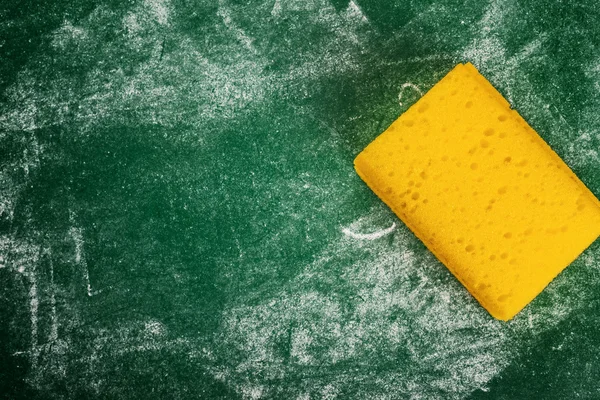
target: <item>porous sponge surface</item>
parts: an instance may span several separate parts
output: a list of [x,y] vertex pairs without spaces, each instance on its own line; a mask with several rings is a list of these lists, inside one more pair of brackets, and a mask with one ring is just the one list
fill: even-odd
[[356,171],[367,184],[407,225],[496,319],[510,320],[542,291],[550,282],[600,235],[600,202],[560,158],[476,69],[471,63],[458,65],[358,155],[355,160]]

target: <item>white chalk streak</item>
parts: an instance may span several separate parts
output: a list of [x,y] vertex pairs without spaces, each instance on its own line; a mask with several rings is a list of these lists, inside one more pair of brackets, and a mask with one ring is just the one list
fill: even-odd
[[401,89],[398,96],[398,101],[401,106],[403,105],[402,100],[403,94],[406,89],[410,88],[419,93],[420,97],[421,95],[422,97],[423,93],[419,87],[412,83],[409,82],[402,84]]
[[385,236],[393,232],[396,228],[396,223],[394,222],[390,227],[382,230],[371,233],[357,233],[352,231],[347,228],[342,229],[342,232],[346,235],[355,239],[362,240],[375,240]]
[[49,257],[50,269],[51,297],[50,295],[51,313],[51,327],[49,335],[49,341],[52,342],[56,341],[58,338],[58,322],[56,306],[56,295],[55,297],[56,288],[54,282],[54,272],[53,263],[51,257]]
[[271,15],[274,17],[280,16],[282,11],[281,3],[280,0],[276,0],[271,12]]
[[161,25],[168,25],[170,13],[168,6],[166,1],[160,0],[145,0],[144,4],[149,10],[153,15],[156,21]]
[[81,266],[83,271],[83,274],[87,290],[87,294],[90,298],[92,295],[92,291],[90,282],[88,266],[84,255],[83,246],[84,242],[83,238],[82,229],[77,227],[73,227],[70,229],[70,233],[75,245],[75,263]]
[[87,264],[84,264],[85,268],[85,274],[87,290],[87,294],[90,298],[92,296],[92,292],[90,283],[89,274],[87,266]]
[[30,281],[29,298],[30,313],[31,333],[31,360],[32,368],[36,369],[39,354],[38,341],[38,319],[39,301],[35,262],[32,265],[32,269],[28,275]]
[[246,35],[244,31],[236,25],[231,16],[230,10],[225,7],[225,1],[221,0],[219,2],[219,8],[217,14],[222,18],[225,25],[245,47],[253,53],[256,54],[257,52],[253,44],[253,39]]
[[351,0],[348,5],[348,6],[346,10],[347,15],[358,19],[362,22],[368,22],[368,19],[362,10],[357,3],[353,0]]

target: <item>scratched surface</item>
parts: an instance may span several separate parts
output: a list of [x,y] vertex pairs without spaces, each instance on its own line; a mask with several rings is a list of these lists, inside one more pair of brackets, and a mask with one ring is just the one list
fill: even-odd
[[0,398],[55,399],[103,398],[352,399],[427,399],[600,398],[600,242],[596,242],[510,323],[496,322],[355,175],[351,163],[356,154],[458,62],[472,61],[596,194],[600,197],[600,14],[596,1],[512,0],[473,1],[277,0],[12,1],[0,4]]

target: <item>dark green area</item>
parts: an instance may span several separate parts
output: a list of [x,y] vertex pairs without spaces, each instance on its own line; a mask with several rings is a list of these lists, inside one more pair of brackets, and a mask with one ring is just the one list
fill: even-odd
[[[561,296],[575,304],[559,322],[526,330],[527,313],[489,333],[487,325],[449,333],[451,337],[507,338],[511,358],[487,384],[431,386],[449,372],[416,365],[408,346],[391,348],[383,333],[357,344],[364,352],[338,363],[327,358],[336,343],[334,334],[317,332],[308,352],[321,355],[307,368],[293,352],[293,335],[313,319],[328,327],[319,309],[273,323],[273,351],[282,371],[259,359],[249,371],[240,367],[253,351],[230,325],[246,306],[250,316],[271,299],[290,298],[289,315],[303,309],[294,293],[320,293],[341,306],[342,328],[352,325],[370,287],[349,279],[348,266],[372,263],[380,251],[407,246],[432,283],[450,288],[458,320],[470,300],[451,276],[403,226],[380,247],[362,247],[343,254],[330,250],[344,228],[381,205],[352,170],[352,158],[418,98],[420,93],[400,87],[409,81],[425,92],[458,62],[473,61],[592,190],[600,197],[600,94],[600,10],[594,1],[422,1],[356,1],[367,20],[363,22],[347,0],[282,1],[8,1],[0,7],[0,398],[253,398],[244,388],[261,386],[263,398],[327,398],[327,387],[338,387],[337,398],[371,398],[377,395],[432,398],[599,398],[600,352],[600,246],[598,241],[560,277],[572,286],[550,286],[525,312],[542,315]],[[424,326],[421,316],[436,299],[424,298],[420,316],[396,308],[382,314],[387,324],[400,320],[413,333],[409,347],[426,353],[437,332]],[[420,274],[408,273],[396,287],[419,288],[425,280]],[[409,387],[400,371],[424,371]],[[397,219],[382,211],[372,231]],[[302,281],[299,277],[316,264],[324,268]],[[362,317],[377,330],[379,315]]]

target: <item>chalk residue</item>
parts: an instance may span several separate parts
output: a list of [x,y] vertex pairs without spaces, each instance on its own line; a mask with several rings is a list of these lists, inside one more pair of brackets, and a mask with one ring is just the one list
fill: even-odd
[[[15,140],[15,136],[23,146],[23,150],[15,154],[11,154],[2,160],[2,168],[0,168],[0,185],[2,189],[0,193],[0,220],[9,221],[13,220],[16,207],[23,196],[23,192],[27,189],[31,179],[38,172],[43,151],[43,149],[35,135],[20,131],[14,132],[11,127],[3,132],[7,140]],[[15,118],[14,125],[24,128],[30,128],[29,121],[31,116],[27,114],[21,116],[11,113]],[[0,132],[0,147],[5,138]],[[0,126],[2,123],[2,116],[0,113]],[[28,120],[21,125],[22,119]]]
[[[30,228],[18,232],[26,239],[2,233],[0,240],[0,267],[21,283],[25,344],[13,354],[29,357],[32,367],[26,379],[37,389],[65,384],[68,373],[79,373],[92,392],[99,396],[109,390],[116,363],[148,352],[187,356],[190,367],[199,365],[240,396],[251,399],[282,397],[304,399],[341,398],[351,392],[355,398],[387,398],[391,393],[401,398],[460,398],[486,386],[510,361],[519,336],[548,329],[591,299],[585,291],[573,298],[570,288],[587,284],[580,275],[554,281],[543,295],[551,306],[520,316],[509,325],[492,320],[432,255],[420,249],[419,242],[383,207],[348,225],[331,224],[315,221],[315,210],[321,206],[336,209],[328,217],[348,211],[347,203],[337,201],[349,192],[345,173],[303,174],[300,179],[290,178],[289,171],[277,170],[280,181],[258,182],[256,189],[279,199],[280,231],[251,246],[237,238],[235,229],[223,230],[237,248],[230,259],[218,259],[224,284],[244,284],[240,276],[254,284],[225,300],[215,336],[201,339],[194,335],[174,337],[167,323],[149,315],[127,323],[107,319],[106,327],[90,326],[77,313],[78,304],[69,293],[93,295],[86,255],[86,231],[74,215],[69,226],[58,231],[38,232]],[[270,101],[301,104],[309,100],[329,77],[363,77],[364,53],[370,57],[369,20],[356,0],[339,12],[327,1],[272,0],[258,7],[273,24],[302,21],[289,36],[290,46],[275,48],[287,63],[276,65],[260,44],[269,42],[273,26],[248,28],[250,5],[222,0],[206,19],[215,23],[200,40],[175,28],[176,2],[148,0],[134,4],[122,14],[102,5],[77,22],[67,20],[49,37],[55,53],[49,54],[61,65],[87,65],[75,78],[34,53],[6,91],[7,102],[0,110],[0,141],[18,137],[24,151],[1,163],[0,217],[11,222],[27,187],[40,171],[40,157],[48,157],[38,140],[41,129],[58,127],[64,136],[97,134],[97,127],[158,125],[178,132],[164,141],[170,145],[187,139],[194,143],[217,143],[233,119],[272,108]],[[492,1],[480,22],[476,38],[460,55],[426,55],[381,63],[421,63],[461,56],[487,71],[511,95],[529,84],[523,77],[522,65],[535,59],[547,41],[543,34],[510,56],[500,34],[512,2]],[[584,166],[597,155],[599,133],[588,130],[574,132],[575,144],[568,157],[571,162]],[[339,154],[341,137],[328,122],[301,106],[297,123],[320,121],[317,128],[331,131],[331,140],[326,143],[328,163],[338,163],[332,171],[343,171]],[[329,231],[332,240],[307,256],[286,259],[281,251],[290,245],[312,245]],[[46,236],[68,244],[67,254],[40,253]],[[557,131],[574,124],[549,105],[545,112],[557,119]],[[296,45],[308,35],[305,29],[314,29],[322,40],[306,48]],[[281,277],[282,265],[297,274],[266,284],[261,277]],[[582,120],[597,125],[597,114],[592,106],[582,112]],[[588,253],[580,266],[597,269],[600,259]],[[82,63],[98,54],[118,63]],[[205,43],[221,43],[218,56],[207,50]],[[421,93],[416,84],[405,83],[401,90]],[[206,310],[189,310],[191,316],[204,319]],[[83,345],[68,336],[73,334],[91,339]],[[254,228],[262,234],[266,221],[258,218]],[[597,81],[597,64],[585,70]],[[273,161],[286,166],[288,153]],[[529,107],[538,107],[541,101],[533,96]],[[175,274],[178,283],[186,283],[187,276]],[[74,272],[71,283],[65,276],[70,267]],[[103,301],[99,296],[87,300],[85,304]],[[51,71],[55,79],[45,79]]]
[[244,46],[251,52],[256,54],[257,52],[253,44],[254,39],[248,36],[234,21],[230,11],[227,5],[225,0],[219,0],[219,8],[217,14],[222,18],[225,25]]
[[383,237],[393,232],[396,228],[395,221],[390,227],[377,231],[370,233],[357,233],[347,228],[343,228],[342,231],[344,234],[355,239],[362,240],[375,240],[379,238]]
[[39,246],[28,241],[7,236],[0,236],[0,258],[6,261],[6,267],[19,277],[24,278],[21,282],[25,284],[25,289],[27,292],[27,305],[29,332],[29,347],[18,352],[21,354],[27,354],[33,370],[37,368],[41,351],[40,342],[43,341],[40,327],[41,287],[43,284],[40,280],[39,264],[41,251]]
[[90,281],[89,272],[84,252],[84,245],[83,232],[82,228],[73,226],[69,231],[75,247],[74,255],[74,259],[75,263],[81,267],[84,281],[86,288],[87,295],[90,297],[93,295],[91,286]]
[[475,39],[463,50],[462,59],[474,63],[476,67],[481,68],[489,79],[499,82],[508,99],[511,104],[514,100],[513,96],[517,86],[530,85],[525,78],[525,71],[520,69],[523,65],[524,61],[529,60],[540,50],[548,36],[543,34],[525,45],[513,55],[509,55],[505,44],[499,34],[504,29],[512,9],[511,3],[506,0],[492,0],[488,5],[482,19],[478,22],[479,32]]
[[420,97],[421,95],[422,97],[423,93],[419,87],[413,83],[409,82],[408,82],[401,84],[401,88],[400,91],[398,95],[398,101],[401,106],[403,106],[402,100],[403,98],[404,93],[406,89],[411,89],[418,93]]
[[[600,57],[590,61],[589,65],[585,67],[583,72],[589,83],[585,85],[584,90],[588,90],[590,94],[586,102],[586,106],[577,111],[577,127],[570,129],[572,133],[569,138],[566,148],[565,160],[572,168],[581,168],[600,165],[600,115],[597,110],[600,106],[600,97],[596,94],[600,93]],[[563,125],[570,125],[565,121]],[[546,107],[549,112],[551,107]],[[554,107],[561,106],[559,104]]]
[[368,18],[367,17],[359,6],[354,0],[350,0],[350,1],[347,8],[345,12],[347,18],[350,19],[354,19],[364,23],[368,22]]
[[145,322],[144,326],[147,333],[152,336],[164,336],[165,334],[165,330],[166,330],[163,324],[158,321],[152,320]]
[[48,342],[56,342],[58,339],[58,324],[59,326],[56,299],[56,286],[54,276],[54,264],[52,260],[51,255],[48,250],[45,253],[48,258],[50,266],[50,304],[51,308],[50,323],[50,332],[48,336]]
[[118,15],[102,5],[75,26],[67,20],[55,33],[57,40],[57,62],[65,63],[89,58],[91,51],[122,56],[123,45],[136,55],[131,64],[133,71],[126,71],[119,67],[107,69],[102,62],[85,72],[85,83],[74,85],[71,76],[58,76],[48,85],[40,86],[39,78],[46,75],[43,62],[36,67],[36,74],[24,68],[15,84],[6,91],[11,104],[6,113],[0,114],[0,126],[6,130],[33,130],[51,125],[76,125],[83,131],[107,121],[121,121],[127,110],[134,110],[137,123],[171,127],[184,125],[194,127],[193,132],[201,132],[215,120],[233,118],[251,106],[258,106],[275,94],[286,98],[307,96],[306,86],[313,80],[358,70],[356,57],[366,45],[359,29],[365,24],[357,3],[349,3],[348,9],[338,12],[331,4],[280,0],[272,6],[275,14],[301,14],[307,24],[324,36],[322,43],[309,51],[294,46],[284,50],[297,61],[282,71],[266,72],[272,61],[270,56],[259,52],[252,37],[242,26],[245,17],[244,8],[224,0],[218,3],[215,31],[211,40],[219,41],[221,54],[218,58],[208,56],[192,38],[170,28],[173,5],[169,1],[149,0],[136,5],[123,15],[121,27],[115,28],[116,40],[95,42]]
[[55,31],[53,35],[52,46],[60,50],[64,50],[71,45],[75,45],[88,39],[88,34],[86,30],[81,27],[73,25],[71,21],[65,20],[60,28]]
[[[329,245],[291,281],[257,301],[238,296],[223,313],[221,328],[205,352],[213,376],[244,396],[260,391],[262,398],[271,398],[275,392],[291,398],[335,398],[336,393],[352,393],[351,398],[371,398],[395,393],[395,397],[430,399],[442,398],[461,399],[477,389],[488,390],[488,383],[508,365],[524,335],[542,332],[556,325],[586,301],[568,295],[569,288],[578,282],[556,281],[544,292],[551,306],[536,309],[536,314],[521,313],[509,324],[492,319],[434,256],[427,252],[415,251],[418,241],[402,224],[388,240],[350,240],[343,236]],[[395,218],[383,205],[348,226],[351,232],[372,230]],[[589,255],[582,260],[587,265],[596,265],[597,261]],[[270,268],[263,261],[260,268]],[[232,259],[232,268],[238,268]]]
[[281,15],[282,9],[281,4],[281,0],[275,0],[275,2],[271,11],[271,15],[274,17],[277,17]]
[[36,369],[40,350],[38,346],[38,322],[39,300],[36,268],[37,262],[35,258],[30,265],[31,269],[25,270],[30,283],[29,290],[29,304],[31,319],[30,318],[31,326],[31,348],[30,352],[32,369]]
[[[290,396],[302,396],[307,387],[315,398],[335,398],[335,392],[354,393],[353,398],[373,397],[380,393],[394,393],[399,397],[410,396],[418,392],[423,399],[433,398],[443,392],[445,398],[458,398],[482,387],[506,365],[510,357],[510,348],[505,345],[508,337],[501,324],[494,321],[465,293],[455,290],[457,285],[433,258],[419,256],[408,248],[415,240],[405,229],[393,237],[391,245],[388,241],[370,241],[358,248],[355,241],[342,240],[333,243],[295,279],[263,302],[253,306],[245,305],[243,299],[224,313],[223,328],[218,334],[219,339],[212,351],[221,357],[211,372],[241,393],[266,379],[273,383],[268,390],[283,391]],[[399,356],[411,368],[381,369]],[[360,226],[371,225],[377,219],[381,219],[381,211],[367,220],[361,219]],[[340,278],[345,282],[327,289],[327,282]],[[376,371],[377,390],[369,384],[373,379],[370,371]],[[303,376],[302,385],[293,384],[299,376]],[[339,373],[322,374],[333,369]],[[352,380],[346,379],[346,372],[353,376]]]
[[149,11],[157,22],[161,25],[168,25],[170,14],[170,6],[168,0],[144,0],[144,5]]

